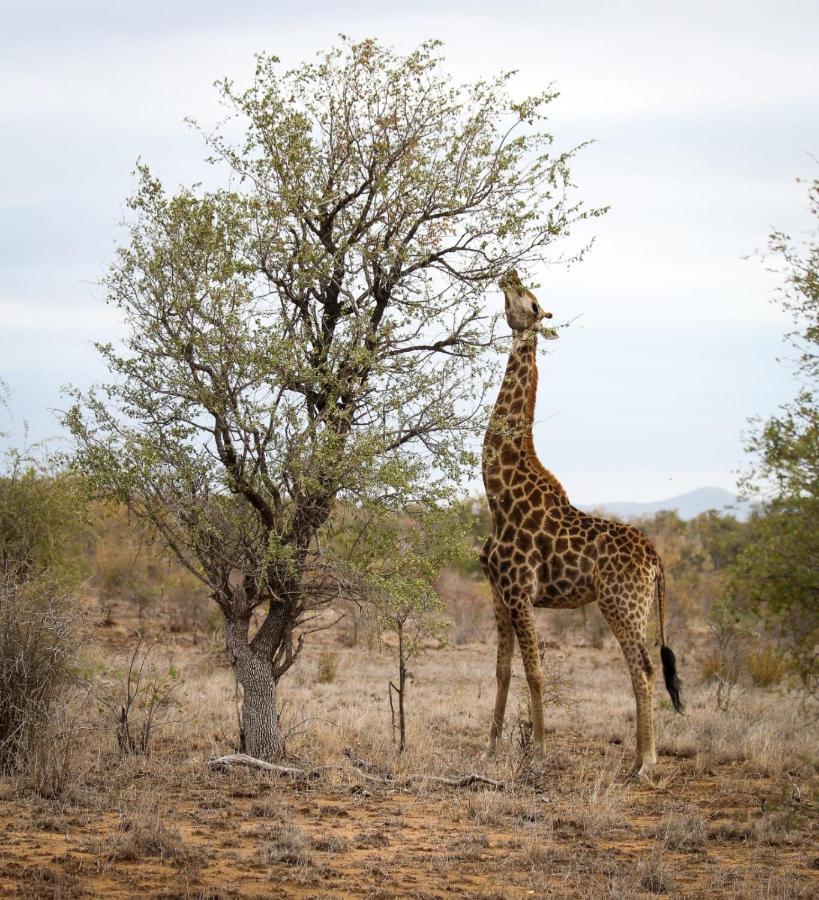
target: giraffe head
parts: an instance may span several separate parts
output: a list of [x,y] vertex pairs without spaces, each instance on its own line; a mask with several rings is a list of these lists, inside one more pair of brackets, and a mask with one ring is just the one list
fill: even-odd
[[525,288],[515,270],[510,270],[499,280],[499,286],[504,293],[506,318],[509,325],[513,332],[520,332],[530,330],[538,331],[545,339],[555,339],[559,336],[554,329],[546,328],[540,324],[541,320],[551,318],[553,314],[544,310],[532,292]]

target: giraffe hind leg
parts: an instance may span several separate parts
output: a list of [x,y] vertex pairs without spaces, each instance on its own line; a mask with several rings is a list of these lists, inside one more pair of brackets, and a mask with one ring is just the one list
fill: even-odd
[[645,639],[646,622],[651,600],[631,604],[616,596],[609,596],[601,599],[600,608],[620,645],[629,671],[635,697],[636,715],[636,749],[634,766],[631,772],[632,779],[640,776],[657,762],[654,727],[654,689],[656,674]]

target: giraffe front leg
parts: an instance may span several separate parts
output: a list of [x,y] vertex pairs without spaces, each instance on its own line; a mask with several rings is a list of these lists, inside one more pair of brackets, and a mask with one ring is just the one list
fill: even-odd
[[529,689],[532,720],[532,741],[533,755],[536,760],[542,760],[544,755],[543,676],[539,648],[532,607],[527,597],[522,596],[513,598],[510,603],[510,611],[512,622],[521,652],[527,682]]
[[494,606],[498,635],[496,672],[497,682],[496,695],[493,718],[490,731],[489,745],[487,753],[491,755],[495,753],[502,732],[511,674],[511,661],[514,645],[514,632],[509,614],[493,587]]

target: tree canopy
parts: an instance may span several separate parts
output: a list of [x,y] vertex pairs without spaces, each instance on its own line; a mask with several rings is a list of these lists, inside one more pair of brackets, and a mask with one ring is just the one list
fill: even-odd
[[[819,234],[817,230],[801,241],[781,232],[772,233],[769,245],[784,280],[776,299],[794,318],[795,327],[788,337],[797,354],[795,365],[800,386],[796,398],[763,424],[759,422],[747,445],[756,460],[744,478],[745,492],[763,498],[763,506],[751,521],[750,542],[737,561],[734,585],[735,596],[778,633],[806,687],[815,693],[819,672],[819,448]],[[819,221],[819,180],[814,180],[808,189],[811,215]]]
[[[572,201],[569,165],[576,148],[555,154],[543,120],[554,91],[516,101],[509,93],[510,73],[464,85],[453,84],[434,40],[403,57],[371,40],[343,41],[314,61],[283,72],[275,56],[259,56],[254,83],[242,92],[227,80],[219,85],[230,118],[213,132],[203,132],[214,164],[228,173],[228,188],[209,191],[193,185],[170,194],[144,163],[139,165],[126,237],[105,283],[109,300],[120,308],[129,328],[124,344],[99,346],[113,379],[77,401],[66,418],[78,444],[76,463],[101,495],[117,497],[154,524],[173,553],[207,584],[225,614],[232,657],[247,651],[270,660],[276,678],[291,664],[298,649],[292,630],[317,606],[350,587],[322,532],[332,528],[335,503],[394,511],[439,504],[476,464],[472,439],[483,428],[484,393],[493,377],[494,317],[486,313],[484,293],[509,267],[526,268],[546,258],[579,220],[602,213]],[[269,610],[256,636],[248,636],[247,623],[254,608]],[[238,120],[245,139],[232,142]]]

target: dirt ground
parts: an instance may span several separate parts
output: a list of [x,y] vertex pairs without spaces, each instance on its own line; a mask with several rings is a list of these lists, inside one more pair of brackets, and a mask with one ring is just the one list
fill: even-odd
[[[409,701],[409,749],[399,758],[392,741],[387,686],[395,665],[390,646],[335,630],[315,635],[295,668],[283,679],[280,698],[290,764],[318,775],[292,778],[244,769],[208,769],[208,758],[235,750],[236,723],[232,681],[216,640],[202,633],[158,628],[152,664],[179,673],[180,705],[168,711],[148,756],[120,756],[113,723],[96,698],[115,683],[133,639],[134,623],[115,613],[112,624],[88,623],[84,663],[89,692],[62,738],[66,761],[58,777],[0,779],[0,895],[36,897],[588,897],[813,897],[819,895],[819,818],[817,814],[817,732],[797,698],[785,690],[737,689],[724,710],[717,708],[713,686],[699,683],[701,640],[691,633],[677,648],[689,710],[684,718],[673,713],[665,696],[657,696],[659,766],[637,786],[624,783],[632,757],[633,701],[624,665],[612,638],[594,639],[547,614],[538,617],[546,643],[550,702],[547,759],[541,772],[528,767],[522,745],[526,719],[523,680],[516,668],[504,747],[494,760],[482,760],[494,690],[494,639],[428,650],[413,665]],[[501,782],[503,786],[450,787],[423,777],[476,772]]]

